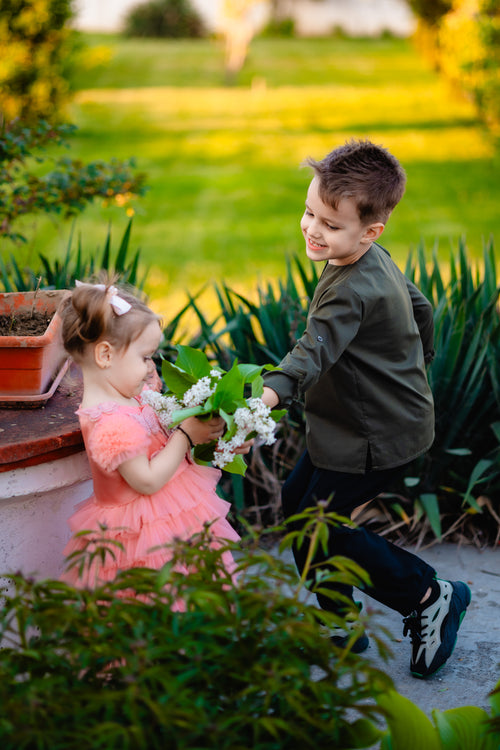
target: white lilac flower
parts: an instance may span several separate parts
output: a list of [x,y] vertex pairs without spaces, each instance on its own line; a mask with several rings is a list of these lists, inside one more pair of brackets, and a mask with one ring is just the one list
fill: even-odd
[[249,407],[239,407],[234,414],[234,420],[238,430],[230,440],[219,439],[215,450],[213,464],[221,468],[231,462],[235,455],[234,451],[243,444],[250,433],[255,433],[260,443],[266,445],[272,445],[276,440],[275,435],[276,423],[270,415],[272,410],[258,398],[252,398],[247,401]]
[[181,407],[175,396],[164,396],[156,391],[150,390],[144,390],[142,396],[142,400],[149,404],[157,414],[159,422],[164,429],[168,429],[172,421],[172,416],[175,411]]
[[200,379],[185,392],[182,400],[184,405],[187,407],[199,406],[214,392],[216,386],[211,383],[210,377],[206,376]]

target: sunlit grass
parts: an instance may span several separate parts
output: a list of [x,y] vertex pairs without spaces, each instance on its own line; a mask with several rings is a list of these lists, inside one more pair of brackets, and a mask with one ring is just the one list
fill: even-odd
[[[194,70],[193,53],[198,65],[220,66],[219,48],[211,42],[116,42],[119,62],[88,78],[88,87],[77,94],[71,115],[80,130],[72,145],[72,153],[86,159],[136,156],[138,168],[149,173],[150,192],[136,207],[132,245],[141,247],[143,259],[152,267],[147,282],[154,298],[179,297],[179,289],[194,291],[210,279],[225,280],[232,285],[253,286],[257,280],[284,274],[284,257],[304,253],[299,223],[310,173],[299,166],[307,156],[320,157],[351,136],[368,137],[388,147],[402,162],[408,174],[407,193],[391,218],[382,239],[401,266],[410,248],[423,238],[430,247],[437,240],[443,258],[461,235],[466,235],[473,254],[480,256],[483,238],[500,233],[498,168],[499,158],[492,139],[477,120],[470,103],[453,91],[419,58],[409,42],[398,40],[365,41],[325,40],[255,41],[239,87],[224,88],[216,81],[208,86],[206,69]],[[107,223],[111,218],[116,236],[120,235],[126,217],[116,208],[95,207],[78,220],[85,248],[91,250],[103,242]],[[28,254],[50,247],[53,253],[62,251],[70,229],[67,225],[38,222]],[[143,69],[145,84],[140,86],[132,69]],[[191,71],[190,87],[181,87],[187,70]],[[112,81],[123,88],[105,88]],[[154,62],[163,49],[165,59]],[[162,76],[169,85],[157,85]]]

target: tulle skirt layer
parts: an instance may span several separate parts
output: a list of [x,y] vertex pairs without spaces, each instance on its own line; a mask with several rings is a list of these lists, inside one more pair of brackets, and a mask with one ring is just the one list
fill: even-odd
[[[239,536],[226,519],[231,505],[216,494],[215,489],[220,474],[216,469],[190,464],[184,471],[178,472],[163,489],[150,496],[138,495],[130,502],[113,505],[100,503],[95,495],[79,504],[69,523],[72,533],[88,531],[89,534],[73,536],[64,549],[65,556],[81,553],[86,561],[82,571],[79,564],[63,573],[62,580],[75,586],[92,588],[101,583],[114,580],[119,571],[137,567],[147,567],[158,569],[171,559],[171,551],[167,545],[179,539],[185,540],[202,531],[205,524],[210,524],[210,532],[215,544],[220,544],[220,540],[238,541]],[[231,574],[234,569],[234,561],[230,552],[224,552],[223,561],[227,572]],[[90,554],[98,547],[104,550],[104,561],[99,554],[94,556],[90,563]]]

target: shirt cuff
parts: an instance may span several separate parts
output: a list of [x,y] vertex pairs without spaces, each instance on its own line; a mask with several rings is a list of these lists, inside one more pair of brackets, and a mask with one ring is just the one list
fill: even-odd
[[289,408],[291,404],[298,396],[297,381],[292,377],[281,370],[266,372],[263,375],[264,385],[274,390],[277,394],[279,398],[279,404],[274,408]]

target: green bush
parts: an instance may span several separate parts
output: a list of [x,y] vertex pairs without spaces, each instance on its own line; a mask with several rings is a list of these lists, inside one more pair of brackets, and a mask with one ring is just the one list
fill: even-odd
[[457,518],[486,510],[478,505],[476,498],[484,494],[490,495],[492,515],[484,514],[487,527],[481,530],[482,540],[492,542],[498,539],[500,528],[493,520],[500,517],[500,464],[498,460],[500,428],[500,321],[498,313],[499,289],[496,270],[497,264],[492,241],[485,246],[482,266],[473,267],[468,258],[465,243],[461,241],[457,259],[451,256],[448,268],[442,272],[435,256],[429,271],[424,250],[420,248],[417,262],[410,256],[406,270],[407,275],[417,283],[434,307],[436,356],[429,368],[428,375],[435,402],[436,434],[434,444],[426,455],[415,463],[416,475],[419,479],[412,494],[420,508],[426,512],[436,536],[441,536],[443,514],[447,519],[447,527],[456,522]]
[[[137,569],[122,573],[115,582],[93,591],[76,590],[58,581],[36,581],[10,574],[11,584],[0,613],[0,739],[5,750],[32,748],[39,750],[121,749],[168,750],[235,750],[248,747],[263,750],[328,747],[357,748],[370,747],[383,734],[377,723],[384,713],[372,700],[393,686],[390,678],[361,657],[333,646],[322,628],[343,622],[304,601],[302,582],[283,560],[265,552],[249,536],[246,548],[237,551],[239,580],[236,584],[226,573],[220,560],[225,546],[214,551],[207,530],[194,541],[174,544],[172,562],[159,571]],[[322,511],[308,517],[304,534],[314,548],[334,521]],[[367,579],[363,572],[347,560],[334,558],[334,578],[348,583]],[[288,534],[281,546],[289,546],[294,535]],[[144,601],[126,596],[133,589]],[[184,612],[174,607],[182,600]]]
[[51,146],[67,146],[67,138],[77,129],[70,125],[51,125],[42,119],[30,126],[18,120],[1,126],[0,133],[0,238],[7,238],[14,241],[25,241],[26,237],[11,226],[24,216],[42,213],[60,215],[66,217],[78,214],[88,205],[99,199],[125,206],[133,199],[145,193],[145,175],[140,173],[134,174],[133,169],[135,165],[133,160],[123,161],[112,159],[109,163],[96,161],[85,164],[79,160],[73,160],[66,157],[55,160],[55,168],[40,177],[40,165],[49,159],[48,150]]
[[201,17],[191,6],[188,0],[150,0],[142,2],[131,8],[126,15],[124,23],[124,35],[131,37],[182,38],[194,38],[206,36],[206,32]]
[[73,33],[67,24],[73,16],[73,0],[0,0],[0,48],[2,52],[2,61],[0,67],[0,93],[2,101],[2,116],[6,122],[20,116],[25,122],[39,118],[49,117],[53,120],[60,119],[69,94],[68,81],[73,50]]

